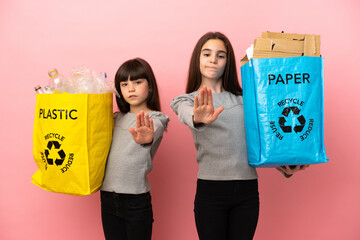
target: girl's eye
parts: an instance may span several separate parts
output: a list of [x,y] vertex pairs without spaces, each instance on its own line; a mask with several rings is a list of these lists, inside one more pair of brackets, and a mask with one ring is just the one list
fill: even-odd
[[204,53],[203,56],[208,57],[211,55],[208,53]]
[[141,82],[143,81],[137,81],[134,83],[139,84],[143,83]]
[[121,87],[126,87],[127,85],[127,83],[123,83],[122,82]]
[[223,59],[227,56],[223,55],[219,55],[218,57],[222,59]]

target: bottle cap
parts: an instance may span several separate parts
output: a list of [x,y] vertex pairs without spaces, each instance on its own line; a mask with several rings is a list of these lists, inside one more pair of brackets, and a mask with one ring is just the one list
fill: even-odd
[[53,78],[54,77],[58,75],[58,73],[57,69],[54,69],[48,72],[49,77]]

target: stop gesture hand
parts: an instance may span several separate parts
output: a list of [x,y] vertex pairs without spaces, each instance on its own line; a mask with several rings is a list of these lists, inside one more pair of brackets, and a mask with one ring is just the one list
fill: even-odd
[[210,124],[218,118],[219,114],[225,109],[222,107],[217,108],[214,112],[214,110],[212,94],[211,90],[206,88],[206,86],[199,91],[199,96],[196,95],[194,99],[194,106],[193,111],[194,117],[193,122],[194,120],[194,124],[202,123],[206,124]]
[[144,118],[144,112],[142,111],[136,115],[136,129],[134,130],[133,128],[129,128],[129,131],[132,135],[133,140],[138,144],[147,144],[152,142],[153,141],[154,133],[153,120],[149,118],[149,114],[146,113]]

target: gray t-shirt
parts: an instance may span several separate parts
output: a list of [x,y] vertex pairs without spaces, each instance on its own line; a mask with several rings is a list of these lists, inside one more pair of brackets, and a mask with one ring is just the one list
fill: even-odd
[[152,160],[161,142],[163,133],[166,130],[169,117],[160,112],[149,112],[149,118],[153,119],[154,129],[154,136],[152,144],[143,145],[137,144],[132,138],[132,136],[128,129],[131,127],[135,129],[136,123],[136,114],[132,113],[120,113],[116,115],[115,119],[113,137],[112,143],[107,162],[105,174],[101,190],[111,192],[133,194],[140,194],[150,191],[150,185],[146,175],[152,170]]
[[198,178],[206,180],[243,180],[256,179],[257,175],[256,170],[248,164],[248,159],[245,135],[243,101],[242,96],[237,96],[229,92],[213,93],[213,99],[214,109],[223,106],[224,108],[223,112],[219,115],[217,120],[210,124],[198,127],[194,127],[193,120],[193,114],[194,98],[199,92],[194,92],[179,96],[173,99],[171,105],[172,109],[178,116],[180,121],[188,126],[192,133],[197,151],[196,159],[199,166]]

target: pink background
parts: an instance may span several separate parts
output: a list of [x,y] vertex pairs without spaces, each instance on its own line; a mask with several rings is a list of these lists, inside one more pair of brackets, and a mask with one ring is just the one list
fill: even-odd
[[330,0],[274,1],[183,1],[160,0],[152,1],[77,1],[69,0],[55,1],[1,0],[0,5],[0,34],[1,126],[0,239],[103,239],[100,212],[99,192],[83,198],[47,192],[30,183],[31,176],[37,168],[32,156],[32,136],[35,101],[34,84],[47,85],[47,71],[55,66],[65,75],[69,75],[73,67],[85,64],[95,71],[106,71],[112,80],[119,65],[130,58],[141,57],[147,60],[153,68],[159,85],[163,112],[171,118],[170,125],[154,161],[154,169],[150,176],[155,218],[153,240],[188,240],[197,239],[193,215],[193,206],[197,169],[192,136],[186,126],[181,124],[170,108],[170,100],[184,91],[189,61],[192,50],[198,38],[208,31],[220,31],[226,34],[232,42],[238,63],[244,54],[245,50],[262,31],[283,31],[293,33],[321,34],[321,51],[324,58],[325,88],[325,141],[329,163],[313,166],[289,179],[272,169],[259,169],[259,180],[261,207],[260,217],[255,239],[322,239],[327,240],[350,239],[360,239],[359,221],[360,217],[359,157],[355,150],[360,148],[359,135],[359,73],[360,5],[358,0],[338,1]]

